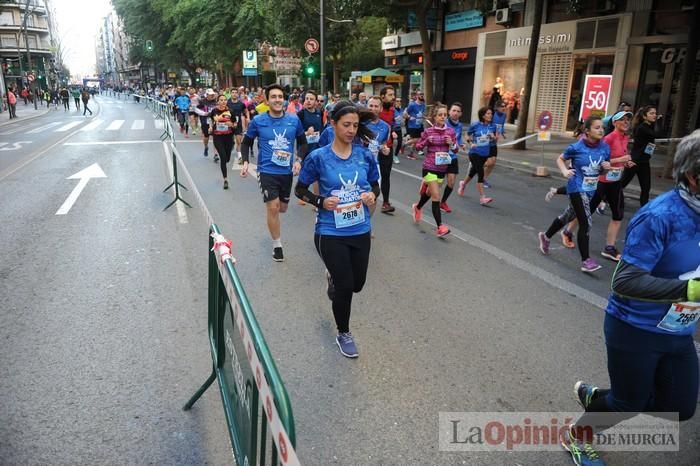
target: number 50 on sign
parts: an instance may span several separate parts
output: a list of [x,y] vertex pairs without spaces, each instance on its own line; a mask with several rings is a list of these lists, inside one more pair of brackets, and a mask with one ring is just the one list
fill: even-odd
[[580,120],[584,120],[592,115],[603,117],[607,113],[612,79],[612,75],[587,75],[585,81],[579,117]]

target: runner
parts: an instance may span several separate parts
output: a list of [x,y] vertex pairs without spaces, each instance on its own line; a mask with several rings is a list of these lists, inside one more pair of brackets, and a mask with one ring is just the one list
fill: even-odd
[[[308,151],[309,153],[319,147],[320,133],[323,128],[322,117],[321,111],[318,109],[316,93],[312,90],[305,91],[304,106],[302,110],[296,113],[302,124],[307,142]],[[314,183],[313,191],[318,195],[318,185]],[[297,204],[302,205],[306,204],[303,200],[299,199]]]
[[457,138],[453,129],[445,124],[447,117],[447,107],[442,104],[436,104],[433,108],[433,126],[426,128],[423,132],[419,141],[415,144],[417,149],[426,149],[427,153],[422,165],[423,169],[419,203],[412,205],[414,223],[419,223],[422,217],[421,209],[430,198],[432,202],[432,212],[437,227],[436,232],[437,237],[443,237],[450,233],[449,227],[442,223],[440,207],[440,185],[443,181],[448,167],[452,161],[449,151],[458,151]]
[[[568,179],[567,190],[570,200],[570,204],[564,212],[554,220],[548,230],[538,234],[540,251],[545,255],[549,254],[550,239],[569,222],[575,218],[578,220],[577,242],[582,261],[581,270],[588,273],[600,270],[601,266],[589,256],[589,233],[592,223],[590,204],[597,205],[599,197],[595,196],[599,174],[610,169],[610,147],[602,140],[604,133],[602,121],[598,116],[590,116],[584,123],[585,137],[570,145],[557,159],[557,164],[563,176]],[[572,167],[568,168],[567,163],[570,159]],[[590,197],[594,197],[593,203]]]
[[390,192],[390,178],[395,155],[393,151],[394,143],[398,136],[394,129],[396,127],[395,92],[393,86],[387,85],[380,90],[381,106],[381,110],[378,117],[389,126],[390,132],[386,144],[390,153],[386,155],[379,155],[380,181],[381,191],[383,200],[381,210],[382,213],[389,214],[395,211],[389,200]]
[[[243,166],[240,173],[242,177],[247,177],[251,147],[255,139],[258,138],[258,181],[266,207],[268,228],[273,242],[273,260],[279,262],[284,260],[281,238],[280,213],[287,212],[293,178],[301,168],[301,162],[307,151],[306,138],[299,117],[284,113],[284,90],[279,84],[272,84],[265,89],[265,97],[269,107],[268,111],[255,117],[250,123],[242,143]],[[297,152],[298,158],[294,159],[294,142],[295,138],[297,143]]]
[[624,189],[635,176],[637,176],[641,192],[640,195],[640,206],[644,206],[649,200],[649,196],[651,185],[651,177],[650,160],[654,153],[656,147],[655,142],[656,135],[654,129],[657,118],[657,109],[653,106],[645,106],[640,109],[634,119],[633,143],[631,154],[634,165],[625,170],[621,184]]
[[[615,246],[621,223],[624,214],[622,200],[623,195],[621,181],[622,176],[627,167],[634,166],[630,156],[627,152],[629,141],[628,133],[632,113],[621,111],[613,116],[612,120],[616,130],[604,137],[604,141],[610,148],[610,159],[611,169],[605,174],[600,176],[595,197],[600,200],[605,199],[611,210],[611,219],[607,227],[606,246],[600,255],[613,261],[619,261],[620,255]],[[591,204],[591,209],[596,209],[597,205]]]
[[[217,105],[217,95],[211,88],[206,91],[204,99],[200,100],[200,104],[195,111],[199,116],[200,120],[200,126],[202,130],[202,140],[204,147],[203,157],[207,157],[209,148],[208,144],[211,128],[208,116]],[[219,156],[215,146],[215,154],[213,159],[216,164],[219,160]]]
[[199,127],[199,118],[195,110],[199,105],[200,96],[193,87],[189,87],[189,95],[190,103],[189,114],[190,126],[192,129],[192,135],[195,136]]
[[[393,88],[386,86],[381,90],[386,94],[383,98],[378,96],[374,96],[370,97],[366,104],[366,108],[372,115],[372,119],[364,124],[374,135],[368,139],[365,139],[363,142],[372,154],[379,167],[380,173],[380,180],[381,190],[384,202],[381,211],[387,214],[394,212],[396,210],[388,202],[389,197],[391,165],[392,165],[391,150],[391,125],[380,118],[383,104],[383,99],[387,98],[387,93],[393,94]],[[370,215],[374,215],[373,214],[377,204],[370,206]],[[389,117],[393,119],[393,111],[390,110]],[[360,115],[364,110],[364,108],[360,108]]]
[[[410,148],[415,148],[415,144],[421,137],[423,130],[423,121],[426,110],[426,105],[424,99],[424,95],[422,91],[416,91],[416,99],[409,104],[404,113],[404,121],[406,121],[407,132],[409,137],[408,141],[404,145],[404,152]],[[407,154],[407,158],[414,160],[416,159],[415,154]]]
[[239,119],[232,115],[227,105],[227,99],[225,95],[220,94],[217,99],[217,106],[211,110],[207,116],[212,122],[211,132],[213,136],[215,148],[220,157],[220,167],[224,181],[223,186],[225,190],[229,188],[227,172],[227,165],[231,158],[231,154],[233,149],[233,136],[235,127],[239,125]]
[[234,134],[237,152],[237,161],[240,166],[242,164],[241,145],[242,140],[243,128],[248,115],[248,111],[245,104],[240,99],[240,95],[238,89],[232,87],[230,97],[227,104],[232,116],[238,123],[234,128]]
[[[349,326],[353,293],[359,293],[365,284],[371,244],[371,227],[369,209],[374,204],[379,193],[378,170],[374,158],[367,149],[353,143],[358,133],[364,138],[370,137],[368,128],[360,122],[359,111],[350,101],[340,101],[336,105],[330,120],[337,136],[330,145],[317,149],[305,159],[295,190],[296,196],[318,208],[314,239],[314,244],[326,268],[327,293],[330,300],[338,333],[335,339],[341,354],[349,358],[356,358],[359,354]],[[320,185],[320,196],[310,192],[309,186],[317,181]]]
[[484,188],[485,164],[491,153],[491,142],[495,137],[495,128],[492,123],[492,110],[487,107],[482,107],[478,112],[479,121],[471,124],[467,132],[470,142],[469,158],[471,167],[469,173],[464,179],[460,181],[458,191],[459,196],[464,196],[465,187],[476,174],[477,177],[477,187],[480,197],[480,205],[487,205],[493,201],[493,199],[485,195]]
[[460,120],[462,113],[462,104],[459,102],[455,102],[450,105],[446,124],[455,132],[458,150],[450,150],[451,162],[447,169],[447,185],[444,190],[440,205],[440,209],[447,214],[453,212],[447,203],[447,200],[451,194],[459,171],[458,164],[458,152],[463,146],[462,140],[463,126]]
[[395,135],[394,139],[396,142],[393,152],[393,164],[399,164],[400,160],[398,154],[402,152],[403,139],[404,137],[402,126],[404,119],[403,115],[403,111],[400,97],[396,97],[394,105],[394,124],[392,130]]
[[177,110],[177,120],[179,124],[180,128],[180,132],[187,138],[189,137],[188,133],[189,129],[188,119],[188,115],[190,107],[190,100],[189,96],[185,93],[184,89],[180,89],[179,94],[176,98],[174,102],[174,106]]
[[[700,131],[696,131],[679,142],[674,161],[673,174],[676,185],[674,189],[656,198],[637,213],[628,226],[623,256],[612,278],[612,291],[608,303],[604,322],[610,389],[603,389],[579,380],[574,387],[576,398],[586,412],[563,435],[562,446],[572,454],[575,464],[602,464],[583,432],[594,434],[602,428],[608,428],[639,413],[674,413],[680,422],[692,418],[696,410],[698,398],[698,360],[693,338],[696,332],[700,308]],[[612,418],[602,419],[600,413],[618,413]]]
[[498,149],[497,143],[501,138],[505,138],[506,106],[502,100],[499,100],[496,104],[493,110],[492,122],[495,127],[495,135],[497,137],[490,140],[489,157],[486,162],[485,166],[484,183],[484,188],[491,188],[491,185],[488,180],[496,164]]

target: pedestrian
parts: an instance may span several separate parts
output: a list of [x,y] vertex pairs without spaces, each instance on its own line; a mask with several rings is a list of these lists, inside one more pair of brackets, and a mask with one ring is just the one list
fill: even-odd
[[72,87],[70,92],[71,92],[72,97],[74,98],[74,103],[76,108],[76,112],[80,110],[80,104],[81,96],[80,89],[77,87]]
[[612,278],[612,292],[609,298],[603,325],[607,352],[607,367],[611,386],[607,390],[579,380],[574,387],[577,400],[586,412],[563,434],[562,445],[572,456],[576,464],[603,464],[590,443],[595,433],[644,412],[656,416],[672,413],[680,421],[689,420],[695,414],[698,398],[698,359],[693,337],[700,319],[700,131],[695,131],[680,142],[675,153],[673,168],[674,188],[651,201],[639,210],[628,226],[623,254]]
[[[242,150],[243,166],[239,175],[246,177],[248,173],[250,153],[254,140],[258,138],[258,181],[266,208],[267,223],[273,245],[273,261],[284,262],[284,257],[281,238],[280,214],[287,212],[292,186],[293,176],[298,174],[301,167],[301,162],[307,151],[307,142],[301,122],[297,116],[284,113],[284,89],[276,83],[265,88],[264,93],[268,110],[257,115],[250,123],[242,142]],[[294,157],[294,140],[297,144],[297,158]]]
[[[610,168],[610,147],[602,140],[604,133],[602,121],[598,116],[589,116],[584,123],[585,137],[570,145],[557,159],[557,165],[563,176],[568,179],[567,188],[570,204],[563,213],[554,220],[546,232],[539,232],[538,237],[540,251],[545,255],[549,254],[550,239],[568,223],[576,217],[578,221],[577,243],[582,260],[581,271],[590,273],[602,268],[589,254],[589,233],[592,225],[591,208],[591,199],[596,192],[599,176]],[[566,165],[571,160],[571,169]],[[593,204],[598,204],[596,199]]]
[[27,88],[25,86],[20,93],[20,94],[24,102],[25,107],[28,104],[29,92]]
[[61,97],[58,89],[54,88],[51,92],[51,100],[54,105],[54,109],[58,111],[58,107],[60,100],[61,102]]
[[443,182],[448,168],[452,161],[449,152],[458,150],[457,139],[455,132],[451,127],[446,125],[447,113],[447,106],[438,103],[433,106],[433,125],[425,129],[416,145],[417,150],[425,148],[426,155],[422,165],[422,179],[419,191],[420,197],[419,202],[412,205],[414,223],[420,223],[422,216],[421,208],[431,199],[433,217],[437,226],[436,231],[437,237],[443,237],[450,233],[449,227],[442,223],[440,204],[440,186]]
[[655,140],[657,135],[654,129],[657,118],[657,110],[654,106],[648,105],[639,109],[633,121],[633,137],[634,141],[632,146],[631,155],[634,165],[625,170],[621,184],[624,189],[636,175],[640,186],[640,206],[644,206],[649,200],[649,195],[651,187],[651,172],[650,161],[655,152],[656,147]]
[[59,93],[64,109],[65,112],[69,111],[69,101],[70,95],[68,90],[64,87],[62,87]]
[[491,141],[496,138],[495,131],[495,127],[492,123],[492,110],[487,107],[482,107],[478,112],[478,121],[471,124],[467,131],[470,144],[469,155],[470,165],[470,170],[465,178],[459,182],[458,193],[459,196],[464,196],[465,186],[472,180],[474,176],[477,176],[477,188],[480,198],[480,205],[487,205],[493,201],[492,197],[487,197],[484,190],[485,168],[486,162],[491,154]]
[[81,97],[84,110],[83,109],[83,114],[85,117],[85,112],[89,112],[91,116],[93,113],[90,108],[89,110],[88,104],[89,99],[90,101],[90,94],[87,88],[83,88],[82,92],[81,93]]
[[459,162],[458,151],[463,148],[463,144],[462,140],[463,134],[463,126],[460,120],[462,115],[462,104],[459,102],[454,102],[449,106],[448,117],[446,121],[446,125],[452,128],[455,133],[457,144],[457,150],[450,150],[451,162],[447,168],[446,185],[444,189],[440,205],[441,211],[451,214],[452,210],[447,203],[447,201],[453,190],[456,179],[459,172]]
[[[357,358],[359,354],[354,338],[350,330],[350,319],[353,294],[361,291],[366,281],[371,243],[370,207],[374,205],[379,192],[378,168],[373,155],[364,147],[353,143],[358,133],[363,140],[372,136],[367,126],[360,121],[360,113],[352,102],[340,101],[336,105],[331,117],[331,122],[336,136],[330,145],[319,148],[305,158],[295,190],[296,196],[318,208],[317,219],[315,226],[314,245],[326,268],[327,294],[332,303],[332,308],[337,330],[336,343],[342,355],[351,358]],[[316,195],[309,190],[309,186],[317,181],[320,186],[320,194]],[[365,111],[365,119],[370,114]]]
[[17,98],[13,87],[9,87],[7,91],[6,98],[8,107],[9,119],[17,118],[16,112],[16,108]]

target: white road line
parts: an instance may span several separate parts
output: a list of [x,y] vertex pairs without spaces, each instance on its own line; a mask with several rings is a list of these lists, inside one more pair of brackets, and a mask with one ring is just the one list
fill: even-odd
[[35,134],[40,133],[45,131],[49,128],[56,126],[62,123],[62,122],[58,121],[60,122],[52,122],[40,125],[40,126],[27,132],[26,134]]
[[71,129],[76,126],[80,125],[83,121],[73,121],[55,130],[55,132],[65,132]]
[[[163,140],[162,145],[163,148],[169,175],[168,174],[168,178],[171,182],[173,181],[172,172],[173,174],[172,156],[168,144]],[[178,215],[178,219],[181,224],[185,224],[189,223],[188,216],[184,204],[180,202],[175,203]],[[171,190],[174,194],[175,190],[174,186]]]
[[104,122],[104,120],[97,118],[84,127],[80,129],[80,131],[85,132],[94,130]]
[[144,128],[144,120],[134,120],[134,121],[131,127],[131,130],[143,130]]
[[159,143],[163,141],[157,140],[125,140],[121,141],[98,141],[76,142],[67,142],[62,145],[69,146],[79,146],[102,145],[111,145],[134,144]]
[[125,120],[115,120],[104,130],[108,131],[114,131],[119,130],[124,123]]
[[153,121],[156,129],[164,129],[164,122],[162,119],[158,119]]

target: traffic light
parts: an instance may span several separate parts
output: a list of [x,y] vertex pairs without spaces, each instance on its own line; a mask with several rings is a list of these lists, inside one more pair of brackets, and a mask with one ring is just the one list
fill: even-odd
[[318,65],[312,58],[308,58],[302,67],[302,76],[309,78],[314,78],[318,76]]
[[152,40],[146,40],[145,43],[145,48],[147,52],[151,52],[155,49],[154,48]]

